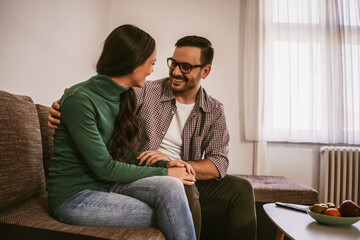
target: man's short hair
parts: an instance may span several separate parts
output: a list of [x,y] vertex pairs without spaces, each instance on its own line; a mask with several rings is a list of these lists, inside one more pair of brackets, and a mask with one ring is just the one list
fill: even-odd
[[210,41],[206,38],[194,35],[190,36],[186,36],[178,40],[175,45],[177,47],[186,46],[190,46],[197,47],[201,49],[201,64],[207,64],[211,65],[212,63],[213,58],[214,54],[214,50]]

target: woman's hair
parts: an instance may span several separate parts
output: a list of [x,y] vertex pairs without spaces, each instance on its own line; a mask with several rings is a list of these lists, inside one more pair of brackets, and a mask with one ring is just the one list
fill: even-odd
[[[109,76],[123,76],[131,73],[148,59],[154,51],[155,47],[155,41],[149,34],[138,28],[132,25],[122,25],[113,30],[106,39],[104,45],[103,50],[97,63],[96,68],[98,74]],[[113,134],[109,143],[111,144],[109,151],[113,158],[123,162],[129,162],[128,154],[135,151],[135,144],[140,128],[140,121],[135,112],[136,110],[136,97],[133,89],[131,87],[129,90],[121,94],[120,105],[120,112],[116,119]]]

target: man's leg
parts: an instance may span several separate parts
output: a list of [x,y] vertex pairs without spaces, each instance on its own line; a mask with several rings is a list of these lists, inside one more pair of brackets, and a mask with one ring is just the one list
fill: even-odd
[[201,226],[201,208],[199,200],[199,193],[197,187],[194,185],[185,185],[185,190],[187,197],[189,205],[191,211],[195,229],[196,236],[197,240],[201,239],[200,238]]
[[202,207],[205,207],[206,205],[215,201],[219,203],[221,208],[227,209],[226,210],[227,229],[228,239],[241,239],[252,240],[256,239],[256,218],[254,196],[252,186],[247,180],[237,176],[229,175],[219,181],[213,180],[196,181],[196,185],[200,194],[200,203]]

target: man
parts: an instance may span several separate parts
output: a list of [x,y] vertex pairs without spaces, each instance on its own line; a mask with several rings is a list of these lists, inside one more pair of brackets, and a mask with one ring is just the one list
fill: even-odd
[[[210,73],[214,52],[210,42],[205,38],[197,36],[187,36],[177,41],[175,50],[172,57],[167,60],[169,68],[169,78],[146,82],[144,88],[136,90],[138,105],[137,113],[141,120],[142,128],[137,146],[137,151],[142,152],[139,156],[140,164],[144,162],[148,165],[160,160],[171,160],[180,159],[190,164],[195,171],[197,181],[195,185],[185,187],[194,221],[197,237],[200,238],[201,220],[201,210],[215,205],[226,210],[227,238],[232,239],[256,239],[256,220],[253,191],[250,183],[244,179],[226,174],[228,166],[228,153],[229,135],[226,123],[223,104],[210,96],[201,86],[201,80],[206,78]],[[60,116],[55,109],[59,109],[58,103],[54,102],[53,107],[50,111],[49,120],[49,126],[54,126],[50,123],[58,124],[59,121],[50,115]]]

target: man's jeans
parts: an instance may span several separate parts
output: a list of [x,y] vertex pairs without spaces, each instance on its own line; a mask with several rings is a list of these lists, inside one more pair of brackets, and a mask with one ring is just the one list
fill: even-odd
[[167,239],[174,239],[178,240],[187,239],[196,239],[192,217],[182,182],[176,178],[165,176],[156,176],[138,180],[129,184],[116,183],[110,188],[109,192],[101,191],[87,190],[81,191],[51,211],[54,217],[60,221],[68,224],[85,226],[104,227],[158,227],[164,234]]

